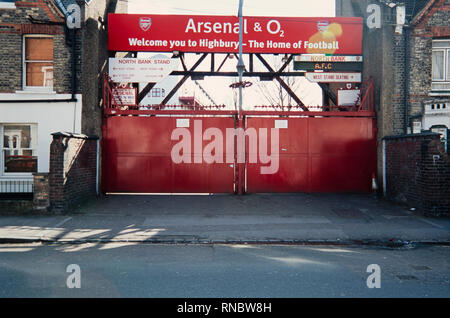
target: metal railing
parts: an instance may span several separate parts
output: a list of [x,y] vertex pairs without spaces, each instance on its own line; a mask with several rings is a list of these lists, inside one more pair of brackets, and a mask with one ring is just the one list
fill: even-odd
[[[118,88],[116,83],[114,83],[108,74],[104,72],[103,77],[103,108],[104,114],[119,114],[126,115],[126,111],[130,111],[132,115],[144,114],[149,111],[154,111],[176,109],[206,111],[214,109],[221,109],[226,107],[223,105],[200,106],[178,105],[127,105],[121,100],[120,96],[113,92]],[[346,112],[374,112],[374,82],[372,77],[369,77],[363,84],[358,98],[354,106],[347,107]],[[267,106],[256,106],[254,107],[266,110],[278,110],[277,107],[284,111],[298,111],[304,107],[302,106],[288,106],[271,105]],[[309,106],[308,108],[315,108],[308,112],[318,112],[327,110],[336,112],[340,112],[341,110],[339,106],[328,107],[324,106],[314,107]]]
[[117,88],[107,73],[103,73],[103,106],[105,109],[114,108],[118,106],[123,108],[124,105],[120,97],[121,96],[114,96],[114,90]]
[[33,180],[0,180],[0,194],[17,193],[33,193],[34,187]]
[[361,102],[358,111],[369,111],[373,112],[374,110],[374,82],[372,77],[369,77],[363,84],[362,86],[360,98],[361,98]]

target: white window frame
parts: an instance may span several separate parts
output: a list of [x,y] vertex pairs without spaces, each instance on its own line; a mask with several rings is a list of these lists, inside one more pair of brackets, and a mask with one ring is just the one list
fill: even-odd
[[29,62],[53,63],[53,76],[54,74],[54,59],[50,60],[37,61],[29,60],[31,61],[26,61],[25,56],[25,43],[26,43],[25,39],[28,38],[34,37],[43,38],[52,38],[54,42],[54,36],[45,34],[27,34],[23,36],[22,51],[22,75],[23,81],[22,86],[22,90],[27,92],[50,93],[54,93],[54,83],[53,81],[53,86],[49,87],[50,86],[28,86],[26,85],[27,81],[26,74],[26,63]]
[[[437,39],[432,41],[432,52],[443,52],[443,57],[444,61],[443,66],[443,79],[433,79],[433,69],[431,72],[432,82],[431,93],[444,92],[445,95],[450,94],[450,73],[449,69],[450,57],[450,39]],[[435,88],[435,85],[443,85],[445,88]],[[448,42],[448,45],[439,44],[443,42]],[[432,68],[434,66],[432,62]]]
[[[8,126],[30,126],[31,144],[31,148],[23,148],[26,150],[31,150],[36,153],[37,160],[39,163],[38,146],[38,138],[37,123],[2,123],[0,126],[0,177],[29,177],[33,175],[33,172],[5,172],[4,159],[4,149],[3,145],[4,135],[4,128]],[[37,165],[36,174],[38,171],[38,163]]]

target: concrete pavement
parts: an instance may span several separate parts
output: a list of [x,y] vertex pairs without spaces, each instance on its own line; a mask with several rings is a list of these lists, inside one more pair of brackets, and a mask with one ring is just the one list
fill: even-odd
[[348,194],[259,194],[242,196],[220,195],[112,195],[91,201],[74,209],[70,214],[50,216],[27,215],[23,216],[0,215],[0,242],[56,242],[65,243],[112,242],[185,243],[281,243],[330,244],[372,244],[377,245],[408,246],[419,243],[450,244],[450,219],[424,217],[404,207],[374,198],[370,195]]

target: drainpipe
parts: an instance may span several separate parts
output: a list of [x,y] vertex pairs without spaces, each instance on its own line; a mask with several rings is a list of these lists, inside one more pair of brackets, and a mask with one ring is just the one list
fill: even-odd
[[97,142],[96,153],[96,194],[98,198],[100,192],[99,187],[99,182],[100,164],[100,139],[97,139],[96,144]]
[[384,138],[382,141],[382,169],[383,187],[383,196],[386,197],[387,190],[386,173],[386,141]]
[[[243,0],[239,0],[239,8],[238,12],[239,20],[239,58],[237,68],[239,79],[239,83],[242,84],[242,80],[243,74],[245,67],[242,59],[243,49],[243,13],[242,15]],[[241,115],[242,109],[242,85],[240,85],[239,88],[239,115]]]
[[403,95],[404,111],[404,134],[408,134],[409,118],[409,70],[409,26],[406,20],[406,7],[405,3],[400,3],[395,6],[396,14],[396,22],[395,33],[402,34],[403,32],[404,42],[404,57],[405,61],[404,74],[405,78]]
[[76,78],[76,47],[75,43],[76,39],[75,32],[76,34],[76,30],[74,27],[72,30],[72,99],[75,99],[76,89],[77,91]]
[[404,133],[406,134],[408,133],[409,119],[409,81],[410,69],[409,62],[410,64],[409,55],[409,26],[405,25],[404,27],[405,55],[405,75],[404,96]]

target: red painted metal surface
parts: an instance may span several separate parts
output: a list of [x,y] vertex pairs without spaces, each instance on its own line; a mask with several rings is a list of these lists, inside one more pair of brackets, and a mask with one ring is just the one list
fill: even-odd
[[[182,52],[196,52],[237,53],[239,38],[238,26],[239,21],[237,16],[187,15],[125,14],[108,14],[108,50],[115,51],[123,51],[172,52],[176,50]],[[313,53],[347,55],[362,54],[363,19],[358,17],[259,17],[246,16],[243,23],[244,39],[243,53],[272,53],[281,54],[292,53],[296,54],[305,53]],[[328,35],[321,34],[328,29]]]
[[[158,110],[146,111],[106,109],[103,130],[103,192],[172,193],[247,193],[277,192],[371,192],[371,175],[376,172],[376,121],[372,112],[307,112],[247,111],[242,112],[244,118],[239,120],[235,111],[203,111],[181,110],[164,111]],[[259,155],[247,140],[245,157],[246,163],[236,163],[237,147],[235,147],[234,162],[226,162],[224,154],[224,163],[206,163],[204,159],[199,163],[174,163],[171,157],[171,149],[179,140],[171,140],[171,134],[180,118],[188,119],[192,150],[189,154],[193,161],[194,156],[202,159],[202,152],[194,152],[194,121],[201,122],[203,134],[207,128],[218,128],[224,136],[223,149],[226,149],[226,128],[242,127],[247,130],[253,128],[259,132],[261,128],[268,128],[268,136],[258,135],[258,141],[265,136],[270,150],[271,128],[275,128],[275,120],[287,121],[287,128],[279,128],[278,169],[274,174],[262,174],[260,169],[271,164],[261,162]],[[203,140],[202,149],[212,140]],[[250,162],[249,158],[256,156],[258,162]]]
[[[274,116],[285,117],[289,116],[308,117],[371,117],[375,118],[375,112],[371,111],[360,111],[356,112],[336,111],[331,112],[329,111],[325,112],[321,111],[247,111],[243,111],[242,116],[261,116],[265,117],[268,116],[272,117]],[[204,110],[200,111],[192,110],[126,110],[114,109],[104,109],[103,113],[106,116],[129,115],[203,115],[226,116],[236,116],[238,112],[230,110]]]
[[291,118],[249,117],[247,121],[247,128],[252,127],[256,129],[275,127],[275,120],[287,120],[287,128],[279,128],[279,170],[273,174],[261,174],[260,168],[267,165],[259,162],[255,164],[247,163],[246,192],[250,193],[273,192],[371,192],[371,175],[376,172],[376,121],[371,118],[338,118],[334,117],[322,118]]
[[369,77],[363,84],[360,97],[361,101],[358,111],[374,111],[374,82],[372,77]]
[[[225,162],[207,164],[203,159],[201,163],[175,163],[171,157],[172,147],[180,141],[171,139],[172,132],[176,127],[176,120],[183,117],[163,117],[113,116],[104,119],[103,154],[103,192],[166,193],[234,193],[234,165]],[[202,134],[208,127],[213,127],[223,130],[225,135],[225,128],[234,128],[235,120],[231,117],[186,117],[189,121],[189,131],[191,135],[192,151],[188,154],[194,162],[194,157],[202,158],[202,153],[194,152],[194,120],[202,123]],[[202,149],[210,142],[211,141],[202,141]]]

